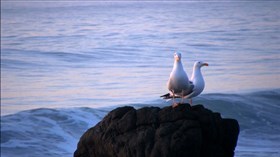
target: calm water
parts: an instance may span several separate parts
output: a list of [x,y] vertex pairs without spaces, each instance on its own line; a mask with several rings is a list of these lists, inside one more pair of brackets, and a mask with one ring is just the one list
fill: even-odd
[[[279,113],[280,65],[280,2],[130,2],[11,2],[3,1],[1,5],[1,126],[5,130],[0,132],[8,138],[1,140],[1,154],[5,156],[12,156],[26,152],[24,144],[26,140],[17,140],[16,135],[21,133],[36,144],[36,141],[26,134],[36,127],[43,126],[40,120],[40,116],[49,117],[48,122],[53,125],[55,131],[51,130],[42,133],[37,139],[42,139],[45,143],[38,148],[31,144],[30,148],[39,152],[49,143],[44,140],[48,133],[52,132],[60,138],[69,139],[60,145],[72,145],[64,150],[59,146],[51,152],[45,150],[45,156],[71,156],[78,139],[83,132],[103,117],[113,106],[133,104],[140,107],[146,104],[160,104],[164,103],[158,96],[167,92],[166,84],[173,65],[173,52],[181,52],[185,69],[190,77],[193,64],[197,59],[208,62],[210,66],[202,69],[206,82],[205,95],[200,98],[194,99],[194,103],[202,102],[226,117],[232,117],[240,120],[242,132],[242,137],[238,147],[239,152],[238,156],[246,155],[251,156],[258,154],[262,156],[271,156],[280,154],[274,146],[280,146],[279,142],[270,139],[279,139],[279,117],[275,121],[276,113],[266,113],[264,119],[260,114],[265,106],[270,106],[269,111],[275,111]],[[263,132],[259,130],[250,137],[251,132],[243,128],[256,122],[256,118],[271,128]],[[50,118],[55,113],[67,117],[69,121],[63,121],[62,126],[53,124],[61,119]],[[11,124],[18,126],[24,125],[27,121],[32,126],[13,133],[7,133],[15,129]],[[237,110],[233,109],[240,101],[241,96],[246,110]],[[252,95],[256,91],[265,91],[266,95],[259,94],[251,100],[245,93]],[[66,137],[65,133],[72,130],[73,125],[81,130]],[[232,109],[240,114],[228,113],[223,106],[232,105]],[[98,117],[93,121],[88,122],[93,112]],[[211,93],[217,93],[214,101],[210,101]],[[220,108],[214,106],[216,102],[223,104]],[[243,118],[243,114],[251,115],[249,119]],[[59,138],[49,139],[50,144]],[[256,145],[248,146],[248,143],[256,143]],[[13,148],[23,148],[18,150],[16,153]],[[15,113],[23,110],[30,110],[19,113]],[[264,141],[258,138],[259,133]],[[39,119],[34,123],[31,119]],[[260,102],[261,107],[255,105]],[[253,107],[255,111],[249,111]],[[264,135],[274,135],[269,137]],[[262,143],[266,144],[265,148]]]

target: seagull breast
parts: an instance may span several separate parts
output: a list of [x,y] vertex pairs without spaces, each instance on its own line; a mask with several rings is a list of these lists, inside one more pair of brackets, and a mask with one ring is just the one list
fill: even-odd
[[179,53],[174,53],[174,63],[172,71],[170,74],[170,77],[167,84],[169,90],[174,92],[175,94],[179,94],[184,90],[188,90],[189,86],[189,80],[187,75],[185,71],[181,62],[181,54]]

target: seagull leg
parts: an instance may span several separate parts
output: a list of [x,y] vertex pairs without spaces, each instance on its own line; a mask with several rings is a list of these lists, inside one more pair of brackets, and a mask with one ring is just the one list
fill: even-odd
[[173,95],[172,101],[173,99],[173,105],[174,103],[175,96],[173,90],[172,92],[172,97]]
[[185,103],[184,102],[184,98],[183,93],[184,95],[184,90],[182,90],[181,97],[181,104]]
[[173,108],[178,106],[178,105],[175,101],[175,95],[173,90],[171,91],[172,93],[173,99],[172,97],[173,102],[172,106]]
[[189,100],[190,105],[192,105],[192,99]]

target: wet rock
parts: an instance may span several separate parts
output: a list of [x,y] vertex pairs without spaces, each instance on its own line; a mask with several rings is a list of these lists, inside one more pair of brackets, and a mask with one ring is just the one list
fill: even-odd
[[222,119],[219,113],[215,113],[205,108],[201,105],[191,106],[188,104],[181,104],[175,108],[169,107],[160,108],[156,107],[145,107],[137,110],[132,107],[121,107],[113,110],[101,121],[95,126],[86,131],[81,137],[73,157],[161,157],[233,157],[239,132],[239,125],[237,121],[233,119]]

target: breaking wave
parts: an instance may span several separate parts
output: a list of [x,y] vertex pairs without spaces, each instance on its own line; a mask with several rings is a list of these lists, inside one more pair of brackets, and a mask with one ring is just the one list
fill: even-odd
[[[24,111],[14,114],[1,117],[1,157],[19,156],[34,157],[40,156],[43,157],[68,156],[72,156],[81,135],[89,128],[93,126],[101,120],[106,114],[116,107],[90,108],[83,107],[77,108],[62,108],[53,109],[43,108]],[[258,92],[239,94],[218,94],[220,93],[204,94],[194,100],[195,104],[201,104],[215,112],[219,112],[225,118],[233,118],[239,121],[241,131],[239,137],[235,156],[279,156],[280,152],[278,148],[280,147],[280,106],[279,102],[280,94],[280,89],[275,90],[263,91]],[[157,106],[162,107],[167,106],[171,103],[159,99],[153,102],[142,104],[126,104],[138,108],[148,106]]]

